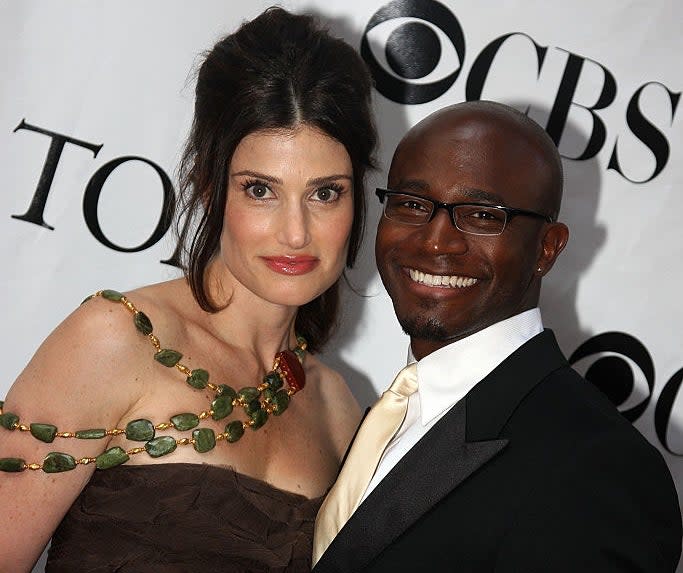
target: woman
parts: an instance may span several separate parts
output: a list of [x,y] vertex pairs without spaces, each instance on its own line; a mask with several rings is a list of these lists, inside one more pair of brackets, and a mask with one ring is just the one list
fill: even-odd
[[313,521],[321,499],[335,477],[342,456],[360,417],[357,404],[340,376],[312,356],[328,338],[336,317],[339,278],[345,266],[352,266],[359,247],[364,219],[364,179],[376,141],[370,110],[370,78],[354,49],[318,28],[311,18],[272,8],[216,44],[199,69],[194,120],[181,171],[187,211],[195,230],[187,244],[186,277],[121,294],[107,289],[88,299],[49,336],[9,391],[0,420],[0,502],[7,525],[0,534],[0,570],[28,571],[52,535],[47,571],[295,571],[308,570]]

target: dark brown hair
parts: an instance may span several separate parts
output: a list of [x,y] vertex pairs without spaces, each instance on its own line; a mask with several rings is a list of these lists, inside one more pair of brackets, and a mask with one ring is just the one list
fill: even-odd
[[[293,128],[303,124],[315,127],[340,142],[349,154],[353,170],[354,215],[346,264],[348,269],[354,265],[363,234],[366,208],[364,181],[366,170],[374,165],[373,156],[377,138],[371,111],[371,78],[363,61],[354,49],[342,40],[333,37],[310,16],[293,14],[274,6],[219,41],[207,54],[198,72],[194,119],[180,166],[181,194],[186,214],[195,220],[196,228],[186,246],[185,273],[195,298],[204,311],[215,312],[220,310],[207,294],[204,271],[219,249],[227,191],[229,163],[238,144],[248,134],[262,130]],[[316,352],[327,341],[336,322],[339,299],[339,279],[328,290],[298,310],[295,330],[309,341],[309,351]]]

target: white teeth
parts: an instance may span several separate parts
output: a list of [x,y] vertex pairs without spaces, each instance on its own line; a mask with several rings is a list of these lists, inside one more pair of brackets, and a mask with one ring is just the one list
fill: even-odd
[[451,288],[462,288],[471,286],[478,282],[478,279],[461,276],[439,275],[433,275],[419,271],[415,269],[409,269],[410,278],[415,282],[431,286],[441,286]]

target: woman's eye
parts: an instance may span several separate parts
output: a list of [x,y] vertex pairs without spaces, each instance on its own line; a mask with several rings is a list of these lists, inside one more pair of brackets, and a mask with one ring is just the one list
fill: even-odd
[[270,198],[273,194],[272,190],[264,183],[256,182],[247,182],[244,186],[245,191],[247,195],[255,199],[263,199]]
[[330,187],[325,187],[316,190],[311,197],[316,201],[323,202],[332,202],[336,201],[339,197],[341,193],[341,189],[337,189]]

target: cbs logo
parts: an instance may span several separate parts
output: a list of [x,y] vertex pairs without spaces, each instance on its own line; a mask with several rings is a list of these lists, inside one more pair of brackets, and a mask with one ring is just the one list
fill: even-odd
[[[658,80],[646,81],[637,87],[626,104],[623,117],[602,118],[599,112],[613,105],[623,105],[617,100],[618,80],[608,67],[598,61],[558,46],[542,46],[525,32],[509,32],[496,37],[476,53],[470,65],[465,66],[466,44],[464,33],[456,17],[445,5],[433,0],[393,0],[378,10],[368,22],[361,43],[361,53],[375,79],[376,89],[387,98],[397,103],[410,105],[430,102],[442,96],[454,83],[466,67],[465,100],[492,99],[502,101],[509,96],[510,81],[506,74],[515,73],[515,86],[523,85],[522,94],[538,93],[539,85],[561,78],[551,90],[545,129],[559,148],[569,116],[578,117],[590,127],[584,149],[564,157],[580,160],[592,159],[606,147],[609,157],[606,169],[615,171],[633,184],[647,183],[659,175],[668,163],[671,153],[668,135],[672,128],[681,93],[671,90]],[[643,143],[643,158],[639,161],[633,151],[628,163],[624,163],[624,148],[633,137]],[[603,80],[591,81],[591,95],[583,94],[579,85],[580,79],[597,73]],[[513,69],[501,68],[506,57],[514,57],[517,63]],[[651,171],[641,167],[650,163],[650,154],[654,155],[655,163]]]
[[[595,336],[580,345],[569,358],[569,363],[590,382],[601,390],[629,421],[634,422],[643,414],[651,402],[655,383],[655,367],[649,351],[638,339],[626,333],[620,332],[607,332]],[[669,453],[683,457],[683,452],[675,451],[671,441],[670,428],[672,413],[680,387],[683,383],[683,367],[665,383],[658,397],[654,412],[654,420],[655,432],[660,443]]]
[[393,101],[405,104],[418,104],[432,101],[446,92],[458,77],[465,57],[465,38],[458,20],[444,5],[432,0],[396,0],[389,3],[375,13],[368,23],[361,44],[361,55],[368,65],[375,79],[378,91]]

